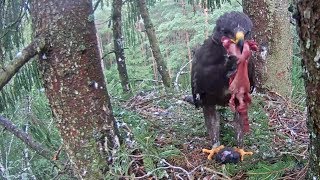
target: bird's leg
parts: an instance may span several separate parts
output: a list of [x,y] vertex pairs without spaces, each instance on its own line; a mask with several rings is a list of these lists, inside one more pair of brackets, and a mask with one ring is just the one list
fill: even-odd
[[220,147],[220,119],[216,111],[216,107],[214,106],[204,106],[203,109],[204,116],[205,120],[206,128],[207,126],[207,131],[209,134],[213,146],[211,150],[207,149],[205,149],[201,150],[205,153],[209,153],[208,158],[209,160],[213,159],[211,158],[222,149],[225,147],[222,144]]
[[243,138],[244,134],[243,129],[243,123],[242,119],[237,111],[236,113],[235,111],[234,116],[234,121],[233,123],[235,130],[237,145],[239,147],[243,147]]
[[253,152],[248,152],[244,151],[243,146],[243,138],[244,134],[243,129],[243,120],[237,111],[234,116],[234,125],[236,133],[237,148],[236,146],[235,150],[240,154],[241,161],[243,161],[244,157],[244,155],[253,155]]

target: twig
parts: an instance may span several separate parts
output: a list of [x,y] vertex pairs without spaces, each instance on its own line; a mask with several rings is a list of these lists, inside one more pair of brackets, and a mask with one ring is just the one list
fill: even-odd
[[242,6],[242,3],[240,1],[236,0],[237,3],[241,6]]
[[272,174],[282,172],[286,170],[288,170],[288,168],[284,168],[279,170],[274,171],[264,172],[248,172],[245,174],[252,175],[259,175],[268,174]]
[[290,155],[299,156],[303,158],[304,159],[307,157],[303,154],[301,154],[290,152],[280,152],[281,155],[289,154]]
[[95,11],[98,7],[102,0],[98,0],[95,4],[93,9],[94,13]]
[[188,178],[188,179],[192,179],[189,172],[181,167],[171,165],[171,164],[166,161],[167,160],[162,159],[161,161],[167,165],[168,165],[169,168],[180,170],[186,174]]
[[5,174],[6,170],[2,164],[0,162],[0,177],[6,179],[8,179],[4,176]]
[[[24,163],[23,173],[29,173],[30,175],[30,179],[35,180],[36,180],[36,178],[32,170],[30,162],[32,160],[29,157],[29,151],[28,146],[25,145],[25,147],[23,151],[23,156],[22,160]],[[28,118],[30,118],[31,114],[31,96],[27,96],[26,99],[27,99],[26,112]],[[25,124],[25,128],[24,126],[23,130],[28,136],[28,134],[30,124],[28,120],[26,120]]]
[[38,154],[47,159],[51,161],[52,161],[53,153],[48,150],[26,133],[16,127],[11,121],[7,119],[2,116],[0,116],[0,125],[17,137],[25,143],[32,149],[36,151]]
[[174,85],[177,92],[178,90],[179,92],[179,84],[178,83],[179,77],[185,67],[192,62],[192,61],[193,60],[189,61],[184,65],[181,67],[176,76]]
[[151,102],[155,100],[161,99],[167,96],[165,95],[160,95],[162,96],[151,98],[153,99],[148,99],[144,101],[134,104],[136,106],[137,106],[147,103]]
[[16,20],[12,22],[7,26],[5,27],[6,31],[7,32],[3,33],[0,37],[0,40],[6,36],[11,30],[11,28],[20,22],[26,13],[23,13],[22,7],[21,10],[19,14],[19,15]]
[[215,174],[220,175],[226,179],[230,180],[232,179],[223,173],[219,172],[218,172],[209,168],[205,167],[202,168],[207,171]]
[[[155,169],[154,169],[146,174],[142,176],[136,177],[133,178],[136,179],[146,179],[152,175],[152,173],[154,173],[156,171],[164,169],[169,169],[169,167],[160,167]],[[132,179],[132,176],[124,176],[115,174],[111,172],[109,172],[110,174],[119,178]]]
[[103,59],[108,55],[112,53],[115,53],[115,51],[113,50],[109,52],[104,54],[101,58],[102,59]]

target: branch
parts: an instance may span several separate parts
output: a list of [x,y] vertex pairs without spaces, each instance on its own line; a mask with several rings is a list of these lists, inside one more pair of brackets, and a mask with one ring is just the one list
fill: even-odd
[[181,67],[176,76],[175,83],[174,81],[175,90],[178,91],[179,91],[179,85],[178,80],[179,82],[179,77],[182,73],[183,70],[186,66],[192,62],[192,61],[193,60],[189,61],[184,65]]
[[113,50],[103,55],[101,59],[103,59],[108,55],[112,53],[115,53],[115,51]]
[[240,1],[236,0],[237,3],[241,6],[242,6],[242,3]]
[[24,49],[16,55],[16,57],[5,67],[0,67],[0,92],[2,89],[10,80],[19,70],[23,65],[27,63],[30,59],[44,50],[46,43],[44,38],[38,38],[40,39],[36,39]]
[[5,177],[5,173],[6,169],[4,167],[1,163],[0,161],[0,177],[1,177],[5,179],[7,179]]
[[97,9],[102,0],[98,0],[95,4],[93,10],[94,11]]
[[13,134],[21,140],[32,149],[37,152],[37,154],[41,155],[41,156],[50,161],[52,161],[53,153],[51,152],[36,141],[30,136],[28,134],[21,130],[17,127],[9,120],[2,116],[0,116],[0,125]]

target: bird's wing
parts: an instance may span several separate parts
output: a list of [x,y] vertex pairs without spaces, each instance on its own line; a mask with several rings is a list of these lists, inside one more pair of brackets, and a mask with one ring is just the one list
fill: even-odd
[[[225,52],[222,46],[213,42],[211,39],[207,39],[202,46],[198,48],[198,49],[195,53],[194,58],[192,63],[191,78],[191,83],[193,98],[196,107],[200,107],[202,103],[206,103],[208,99],[213,102],[209,102],[210,105],[216,105],[216,98],[213,99],[209,98],[204,99],[200,97],[210,94],[215,94],[215,96],[221,96],[224,90],[227,89],[228,83],[227,72],[225,64]],[[206,102],[202,101],[205,100]]]

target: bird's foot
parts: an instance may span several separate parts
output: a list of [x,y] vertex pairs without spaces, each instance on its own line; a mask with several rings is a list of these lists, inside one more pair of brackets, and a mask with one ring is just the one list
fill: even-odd
[[202,152],[207,153],[209,153],[208,158],[210,160],[212,160],[212,157],[216,154],[221,150],[224,149],[224,145],[220,145],[220,146],[212,148],[211,150],[209,149],[202,149]]
[[234,150],[240,154],[240,158],[242,162],[244,160],[244,156],[247,155],[253,155],[253,152],[247,151],[247,152],[243,150],[245,149],[238,148],[234,148]]

